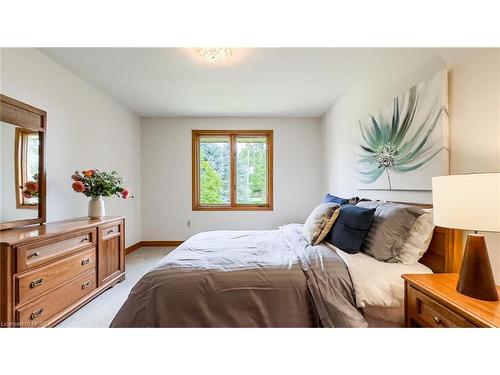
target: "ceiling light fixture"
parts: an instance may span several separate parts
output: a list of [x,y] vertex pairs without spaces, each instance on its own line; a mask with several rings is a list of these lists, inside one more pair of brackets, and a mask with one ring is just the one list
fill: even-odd
[[217,63],[223,60],[232,56],[232,52],[231,48],[219,48],[212,47],[208,48],[196,48],[197,53],[202,57],[208,61],[212,63]]

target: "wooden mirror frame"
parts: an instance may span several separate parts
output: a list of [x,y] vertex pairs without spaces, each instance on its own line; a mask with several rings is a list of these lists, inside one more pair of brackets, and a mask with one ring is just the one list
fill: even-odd
[[45,161],[45,143],[47,127],[46,121],[47,113],[42,110],[4,95],[0,94],[0,121],[7,123],[26,129],[39,132],[39,185],[38,208],[38,218],[17,220],[0,223],[0,230],[12,228],[25,225],[38,224],[43,224],[46,220],[46,184]]

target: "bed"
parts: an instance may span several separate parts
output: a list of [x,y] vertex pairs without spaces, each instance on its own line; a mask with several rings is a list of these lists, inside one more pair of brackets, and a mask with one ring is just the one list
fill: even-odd
[[137,283],[112,322],[110,327],[375,327],[400,326],[404,322],[402,273],[456,272],[459,266],[461,232],[436,226],[429,248],[419,263],[414,265],[390,265],[370,262],[365,254],[353,256],[324,243],[314,246],[310,245],[301,234],[301,224],[287,224],[276,230],[246,231],[217,231],[200,233],[192,237],[164,258]]

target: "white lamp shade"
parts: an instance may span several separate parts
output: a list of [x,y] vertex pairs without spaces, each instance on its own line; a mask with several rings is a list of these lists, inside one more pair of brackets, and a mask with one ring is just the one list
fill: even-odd
[[500,232],[500,173],[484,173],[480,174],[474,174],[433,177],[432,182],[433,206],[434,224],[443,227],[470,230]]

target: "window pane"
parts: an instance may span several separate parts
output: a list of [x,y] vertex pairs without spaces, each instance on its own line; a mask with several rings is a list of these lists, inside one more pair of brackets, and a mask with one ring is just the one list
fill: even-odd
[[237,137],[237,174],[236,178],[237,186],[237,195],[236,200],[238,204],[243,204],[262,205],[267,204],[267,137]]
[[[25,182],[34,182],[39,184],[39,134],[35,132],[33,133],[26,133],[26,154],[25,165],[26,171]],[[34,205],[38,204],[38,198],[39,197],[35,196],[31,198],[24,198],[24,203]]]
[[39,171],[39,137],[37,133],[33,134],[29,134],[27,137],[27,168],[26,172],[28,181],[37,180]]
[[230,138],[227,136],[204,136],[200,138],[200,149],[199,168],[200,174],[199,178],[200,184],[200,203],[203,205],[230,205]]

